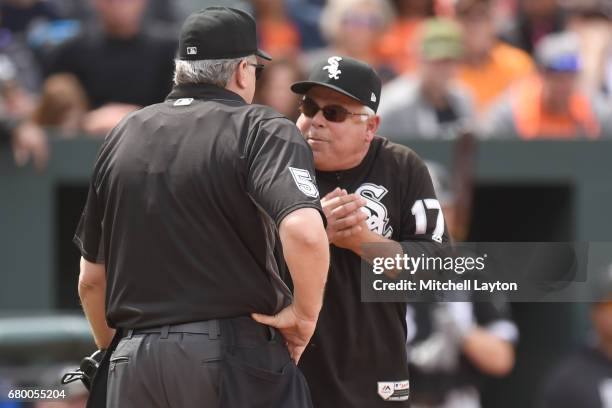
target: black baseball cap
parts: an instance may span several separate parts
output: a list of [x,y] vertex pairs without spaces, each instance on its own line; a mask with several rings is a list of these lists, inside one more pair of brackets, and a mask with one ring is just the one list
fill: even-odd
[[257,36],[256,23],[252,16],[242,10],[225,7],[210,7],[190,14],[185,21],[181,29],[179,41],[179,59],[184,60],[206,60],[239,58],[251,55],[256,55],[267,60],[271,60],[271,56],[257,48]]
[[374,70],[367,64],[361,61],[349,57],[333,56],[316,65],[313,69],[308,80],[294,83],[290,88],[294,93],[301,94],[305,94],[314,86],[323,86],[334,90],[356,100],[369,107],[376,113],[379,103],[382,84],[380,78]]

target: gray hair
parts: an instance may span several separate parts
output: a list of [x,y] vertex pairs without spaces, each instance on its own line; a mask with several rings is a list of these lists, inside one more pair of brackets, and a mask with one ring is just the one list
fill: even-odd
[[242,57],[237,59],[198,60],[175,60],[175,66],[174,81],[175,85],[199,83],[204,83],[213,84],[221,87],[225,87],[241,61],[247,57]]

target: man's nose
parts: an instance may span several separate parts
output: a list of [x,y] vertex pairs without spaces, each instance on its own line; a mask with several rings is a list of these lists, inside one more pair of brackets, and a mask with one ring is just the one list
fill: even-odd
[[326,124],[326,120],[324,117],[323,112],[324,111],[320,110],[314,115],[311,120],[312,124],[316,127],[324,127]]

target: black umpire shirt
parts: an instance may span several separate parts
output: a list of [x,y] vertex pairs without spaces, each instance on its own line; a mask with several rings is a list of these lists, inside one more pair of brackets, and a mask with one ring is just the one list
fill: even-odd
[[[409,372],[405,346],[406,338],[405,303],[365,303],[361,301],[361,258],[353,252],[332,245],[330,249],[331,263],[324,302],[315,333],[300,361],[300,366],[308,381],[312,394],[314,406],[318,408],[359,407],[367,408],[384,407],[408,407]],[[353,169],[335,172],[316,172],[318,184],[322,197],[339,186],[366,199],[367,224],[370,230],[397,242],[412,241],[405,245],[409,255],[431,254],[438,246],[438,242],[448,241],[444,226],[438,227],[439,210],[425,210],[425,229],[421,232],[410,209],[429,199],[423,208],[429,208],[436,198],[427,167],[412,150],[379,137],[375,137],[363,162]]]
[[274,251],[279,223],[287,214],[300,208],[315,208],[322,213],[315,183],[312,152],[294,124],[270,108],[248,104],[237,94],[213,85],[196,84],[176,86],[165,102],[146,107],[129,115],[106,136],[95,164],[87,201],[74,241],[87,261],[105,264],[107,273],[106,316],[110,327],[136,328],[245,315],[255,312],[274,314],[289,303],[291,294],[279,276],[279,266]]

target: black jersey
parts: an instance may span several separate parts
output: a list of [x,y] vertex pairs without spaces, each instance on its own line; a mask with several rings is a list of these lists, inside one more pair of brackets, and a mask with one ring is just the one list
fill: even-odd
[[271,109],[260,105],[249,105],[237,94],[212,85],[177,86],[165,102],[144,108],[128,116],[106,138],[96,162],[85,209],[75,239],[83,257],[92,262],[105,263],[107,272],[107,320],[111,327],[134,328],[247,315],[253,312],[275,314],[290,302],[291,294],[279,276],[279,263],[274,251],[278,226],[285,216],[296,209],[309,207],[321,210],[315,181],[312,152],[294,124]]
[[[404,303],[365,303],[361,302],[360,257],[351,251],[331,245],[331,262],[324,303],[315,334],[300,361],[300,366],[306,376],[312,392],[314,405],[318,408],[357,407],[407,407],[408,369],[405,346],[406,336],[405,307]],[[430,201],[424,207],[426,222],[416,223],[412,210],[425,200],[437,201],[426,165],[412,150],[379,137],[375,137],[363,162],[353,169],[335,172],[317,172],[317,181],[322,196],[339,187],[360,195],[367,200],[366,210],[369,216],[367,223],[369,229],[394,241],[410,241],[405,247],[415,255],[426,254],[433,250],[432,242],[447,242],[444,222],[441,229],[438,220],[440,213]]]
[[[408,350],[413,352],[419,348],[426,350],[438,335],[448,338],[447,355],[443,357],[447,362],[441,367],[434,367],[430,366],[425,370],[420,365],[410,364],[412,395],[411,399],[413,403],[426,406],[443,406],[451,393],[465,389],[478,390],[483,386],[487,376],[479,371],[461,351],[461,345],[455,340],[451,340],[452,335],[448,333],[448,321],[452,321],[455,326],[470,326],[479,327],[500,339],[514,344],[518,339],[518,329],[511,319],[510,310],[504,298],[496,295],[490,297],[490,301],[437,303],[416,303],[408,305],[406,317],[408,328]],[[454,362],[448,364],[448,355],[457,356]],[[446,317],[440,322],[441,313]]]
[[578,352],[564,360],[553,372],[544,389],[543,397],[539,407],[546,408],[572,408],[576,407],[587,408],[607,408],[612,406],[612,359],[599,348],[590,345],[584,347]]

